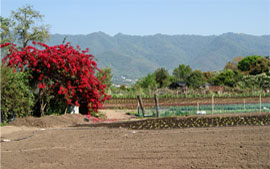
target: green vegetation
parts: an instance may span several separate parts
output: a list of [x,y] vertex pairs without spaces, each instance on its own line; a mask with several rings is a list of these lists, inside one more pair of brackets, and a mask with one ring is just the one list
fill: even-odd
[[240,71],[234,71],[230,69],[226,69],[222,71],[218,74],[216,76],[213,80],[214,82],[214,84],[224,86],[235,87],[237,82],[241,80],[241,76],[243,75],[238,72]]
[[34,103],[34,96],[30,88],[28,78],[29,74],[22,72],[13,73],[13,69],[7,67],[2,65],[1,68],[1,121],[4,122],[8,122],[8,119],[11,119],[17,117],[22,117],[30,115],[32,115],[32,110]]
[[180,117],[169,117],[154,119],[147,119],[135,121],[130,121],[119,123],[107,123],[93,124],[92,126],[112,127],[119,128],[119,127],[126,128],[142,130],[149,129],[161,129],[184,128],[190,128],[213,127],[237,126],[249,125],[252,126],[260,126],[269,125],[270,123],[270,115],[265,113],[263,114],[252,115],[234,116],[212,116],[214,117],[208,116],[198,116],[184,117],[186,118]]
[[39,11],[35,11],[31,6],[27,5],[26,7],[20,8],[16,11],[12,11],[12,17],[11,17],[14,24],[11,28],[12,32],[14,33],[13,38],[14,36],[16,41],[21,47],[25,47],[27,46],[29,42],[33,41],[42,42],[46,42],[49,38],[48,25],[43,25],[37,26],[37,21],[42,21],[43,15],[41,15]]
[[158,68],[154,73],[155,79],[159,87],[159,88],[163,88],[168,86],[170,82],[169,80],[170,76],[168,72],[165,68]]
[[191,75],[192,71],[192,70],[189,65],[186,65],[182,64],[180,65],[176,68],[173,71],[173,75],[176,81],[187,81],[187,78]]
[[188,86],[192,88],[198,88],[205,84],[206,81],[202,72],[198,70],[197,70],[195,71],[194,71],[188,76],[186,81]]
[[103,68],[102,67],[101,72],[97,72],[97,78],[100,80],[102,80],[102,78],[104,75],[104,73],[106,77],[103,81],[104,84],[106,84],[108,89],[112,87],[112,77],[113,77],[111,68],[109,67],[105,67],[107,68]]
[[[153,97],[153,93],[159,93],[160,97],[176,98],[194,97],[211,97],[212,94],[219,93],[220,97],[227,96],[252,96],[260,94],[269,93],[270,91],[270,62],[269,57],[264,57],[254,55],[256,56],[238,57],[234,58],[232,62],[228,62],[226,67],[221,72],[202,72],[198,70],[193,70],[187,65],[182,64],[175,68],[171,76],[165,68],[159,68],[153,73],[139,79],[134,85],[130,86],[124,90],[117,92],[112,92],[112,98],[133,98],[139,95],[146,98]],[[245,69],[240,69],[246,62],[246,60],[253,60],[249,70]],[[175,82],[180,82],[188,87],[185,92],[181,90],[186,87],[178,86],[172,87],[171,85]],[[210,91],[212,90],[206,88],[205,85],[224,87],[224,89]],[[180,92],[175,93],[176,90],[180,90]],[[228,67],[234,68],[232,70]],[[173,89],[171,91],[167,88]],[[117,89],[112,90],[117,91]]]
[[[160,98],[182,98],[209,97],[219,92],[206,89],[206,87],[224,87],[223,93],[216,95],[216,97],[239,96],[269,96],[270,86],[270,60],[268,55],[269,43],[267,43],[269,36],[263,36],[259,37],[247,35],[241,35],[229,33],[218,36],[170,36],[157,34],[152,36],[131,36],[120,34],[112,37],[100,32],[86,36],[67,36],[67,41],[73,38],[72,44],[81,45],[82,48],[90,47],[104,68],[99,72],[95,74],[103,84],[107,85],[107,93],[112,94],[112,98],[136,98],[138,94],[145,98],[152,98],[154,93],[158,93]],[[42,80],[43,75],[34,77],[29,81],[29,73],[26,66],[21,66],[23,72],[18,72],[12,73],[12,70],[5,65],[1,65],[1,83],[2,121],[6,122],[14,116],[19,117],[30,115],[42,106],[42,114],[59,114],[67,112],[67,108],[64,96],[55,97],[50,95],[49,90],[42,92],[42,100],[40,96],[40,90],[45,83],[38,83],[39,78]],[[47,25],[38,25],[38,21],[41,21],[43,17],[39,12],[34,10],[31,6],[26,6],[13,12],[10,18],[0,17],[1,25],[1,44],[8,42],[15,43],[21,48],[26,47],[31,41],[44,42],[49,40],[49,29]],[[130,86],[123,83],[116,88],[111,81],[118,79],[120,75],[124,75],[127,81],[131,79],[139,78],[136,83]],[[53,35],[50,44],[61,44],[64,38],[62,35]],[[186,115],[185,110],[170,110],[176,112],[175,115]],[[223,70],[212,72],[208,70],[218,70],[229,59],[233,60],[228,62]],[[258,55],[246,56],[248,53],[252,53],[256,51]],[[61,89],[56,89],[50,92],[62,93]],[[1,50],[2,56],[6,55],[7,51]],[[252,52],[247,46],[254,46]],[[192,70],[193,67],[200,70]],[[239,44],[234,42],[238,39]],[[40,105],[39,108],[33,105]],[[234,50],[230,50],[233,45]],[[171,86],[174,82],[176,86]],[[44,75],[48,74],[45,70]],[[147,76],[141,77],[147,73]],[[48,79],[47,83],[51,83]]]
[[[256,103],[248,104],[224,104],[226,105],[220,104],[216,104],[214,107],[214,114],[231,113],[241,113],[258,112],[260,108],[260,104]],[[197,114],[197,111],[198,107],[196,106],[182,106],[180,107],[170,107],[169,109],[165,110],[161,110],[159,111],[164,112],[159,115],[166,117],[173,116],[193,115]],[[200,105],[199,107],[199,111],[206,111],[206,114],[212,114],[212,105]],[[270,104],[268,103],[262,103],[261,106],[262,109],[260,110],[263,112],[270,112]]]

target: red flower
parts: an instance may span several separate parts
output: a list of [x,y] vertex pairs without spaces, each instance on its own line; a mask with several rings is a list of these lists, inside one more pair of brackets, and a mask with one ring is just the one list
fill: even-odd
[[[32,70],[30,78],[40,81],[38,87],[46,91],[51,95],[63,95],[69,105],[73,103],[78,105],[81,100],[85,101],[89,103],[88,108],[96,111],[102,107],[104,101],[111,97],[105,93],[106,85],[102,85],[102,80],[100,81],[95,75],[95,71],[100,71],[97,67],[97,63],[93,60],[94,56],[89,54],[85,54],[89,49],[80,52],[80,47],[74,48],[68,42],[64,45],[49,46],[42,43],[37,43],[45,49],[38,49],[32,46],[28,46],[19,50],[15,48],[13,44],[8,43],[0,45],[0,48],[11,45],[9,55],[5,56],[2,62],[6,61],[8,66],[13,67],[15,72],[17,68],[21,68],[21,72],[25,66]],[[48,88],[45,88],[46,86],[44,82],[45,80],[49,82]],[[58,88],[59,88],[58,92],[53,92]],[[37,44],[33,40],[32,44]],[[38,80],[33,78],[38,76]]]

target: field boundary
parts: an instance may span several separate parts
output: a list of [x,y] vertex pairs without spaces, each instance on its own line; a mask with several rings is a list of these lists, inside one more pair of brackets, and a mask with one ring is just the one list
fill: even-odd
[[117,128],[140,129],[138,130],[147,129],[162,129],[185,128],[190,128],[211,127],[215,127],[238,126],[259,126],[270,125],[270,113],[254,113],[252,114],[230,114],[222,115],[224,114],[214,115],[196,115],[180,117],[174,117],[152,118],[144,119],[140,120],[128,121],[105,123],[83,124],[79,124],[73,127],[100,127]]

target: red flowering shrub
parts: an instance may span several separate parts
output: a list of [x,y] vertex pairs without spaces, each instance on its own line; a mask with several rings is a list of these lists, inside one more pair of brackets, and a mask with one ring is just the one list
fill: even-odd
[[[37,43],[39,45],[44,49],[38,49],[33,46],[28,46],[19,50],[12,44],[4,44],[0,45],[0,48],[7,46],[10,46],[9,53],[2,61],[8,65],[22,71],[26,70],[30,71],[31,77],[34,81],[38,82],[38,87],[41,92],[51,95],[58,96],[63,96],[66,101],[67,105],[75,105],[79,106],[80,103],[87,103],[88,109],[97,112],[97,110],[103,106],[104,101],[110,97],[105,92],[106,84],[102,84],[102,80],[106,77],[101,78],[101,82],[95,75],[95,72],[99,70],[92,54],[87,54],[89,49],[80,51],[79,45],[75,50],[69,43],[53,46],[49,46],[42,43]],[[37,42],[33,42],[34,45]]]

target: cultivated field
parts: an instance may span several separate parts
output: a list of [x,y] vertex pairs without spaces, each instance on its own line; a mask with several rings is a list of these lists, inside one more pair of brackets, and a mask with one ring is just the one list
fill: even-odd
[[[161,107],[164,106],[168,107],[173,106],[178,106],[197,105],[198,102],[201,105],[207,104],[211,104],[212,102],[212,98],[210,97],[206,98],[202,97],[197,97],[199,98],[159,98],[159,104]],[[104,108],[107,109],[136,109],[138,105],[138,100],[135,98],[113,98],[105,102]],[[249,103],[259,103],[259,97],[215,97],[214,99],[214,103],[217,104],[243,104],[244,102],[248,104]],[[155,104],[154,98],[143,98],[143,103],[146,108],[152,108],[156,105]],[[270,103],[270,97],[262,97],[261,100],[262,103]]]
[[[67,127],[63,119],[74,125],[83,122],[82,116],[76,120],[71,119],[79,116],[65,116],[60,123],[56,126],[51,125],[52,120],[46,119],[41,127],[52,126],[48,128],[24,127],[11,126],[3,127],[2,132],[1,140],[8,139],[12,141],[1,143],[1,154],[2,158],[1,163],[3,169],[13,168],[11,169],[57,168],[61,169],[68,168],[98,168],[102,169],[113,168],[132,168],[136,169],[141,168],[226,168],[270,168],[270,125],[258,126],[210,127],[194,128],[142,130],[136,130],[119,127],[115,128],[97,127]],[[35,119],[29,118],[23,122],[31,125]],[[6,132],[9,130],[14,130],[11,132]],[[52,115],[54,120],[57,119]],[[21,125],[24,123],[16,123]]]

